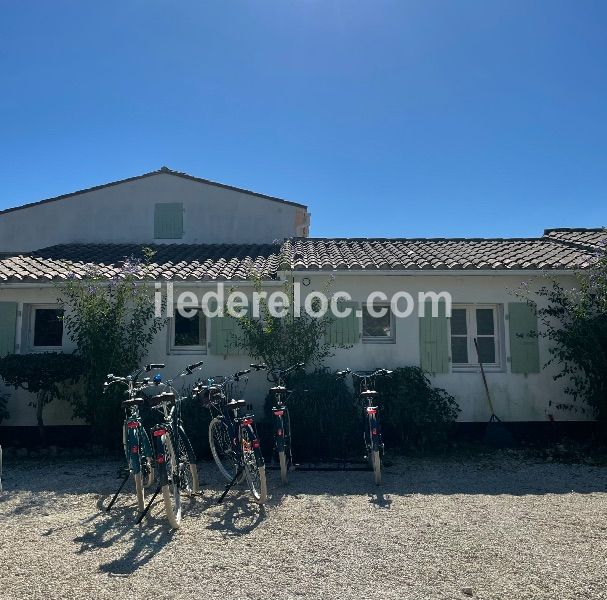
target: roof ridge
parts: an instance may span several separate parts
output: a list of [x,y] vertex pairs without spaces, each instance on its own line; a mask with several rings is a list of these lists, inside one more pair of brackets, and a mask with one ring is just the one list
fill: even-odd
[[187,173],[173,170],[163,165],[161,168],[138,175],[105,183],[90,187],[28,203],[0,210],[0,215],[60,200],[114,186],[135,181],[160,174],[168,174],[221,188],[248,194],[265,199],[307,209],[306,205],[274,196],[269,195],[243,188],[222,183],[207,179],[196,177]]
[[451,238],[445,237],[290,237],[285,240],[292,241],[368,241],[405,242],[419,242],[427,241],[431,242],[442,241],[448,242],[459,241],[522,241],[527,242],[548,241],[543,237],[509,237],[511,238],[497,237],[493,238],[489,237],[455,237]]
[[577,227],[563,227],[561,228],[550,228],[544,229],[544,236],[546,236],[552,232],[594,232],[607,231],[604,227],[589,228]]

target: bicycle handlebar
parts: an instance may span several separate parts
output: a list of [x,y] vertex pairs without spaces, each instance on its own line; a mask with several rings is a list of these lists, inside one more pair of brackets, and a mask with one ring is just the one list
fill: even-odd
[[394,371],[383,368],[377,369],[374,371],[353,371],[347,367],[345,370],[335,372],[338,378],[344,378],[350,373],[353,377],[357,377],[362,379],[366,378],[370,378],[380,376],[387,376],[391,375]]

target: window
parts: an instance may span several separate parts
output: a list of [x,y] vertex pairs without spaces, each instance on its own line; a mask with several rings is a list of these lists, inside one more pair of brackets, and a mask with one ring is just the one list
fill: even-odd
[[184,211],[182,203],[159,203],[155,205],[154,220],[154,237],[157,239],[181,239],[183,236],[183,213]]
[[192,316],[185,317],[177,311],[171,321],[171,340],[170,349],[172,353],[206,353],[206,320],[204,315],[200,309],[197,309]]
[[362,316],[363,342],[384,342],[393,343],[395,339],[394,324],[393,315],[389,304],[374,303],[373,308],[375,312],[382,311],[382,316],[376,316],[371,314],[368,305],[363,305]]
[[[450,321],[451,353],[452,364],[454,368],[478,367],[479,357],[484,366],[500,368],[501,364],[501,354],[499,340],[499,332],[498,307],[493,305],[453,305]],[[476,338],[478,346],[478,356],[474,342]]]
[[63,332],[63,310],[57,308],[52,306],[44,305],[34,306],[30,306],[30,327],[29,344],[31,348],[36,350],[59,349],[62,347]]

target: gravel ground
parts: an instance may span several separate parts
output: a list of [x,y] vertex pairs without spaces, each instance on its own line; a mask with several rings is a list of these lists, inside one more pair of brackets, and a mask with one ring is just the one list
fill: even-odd
[[341,599],[530,598],[607,598],[607,493],[607,468],[577,464],[556,464],[496,455],[478,458],[442,460],[400,460],[388,468],[379,495],[366,472],[296,472],[287,488],[280,487],[276,472],[269,473],[271,497],[265,510],[248,501],[246,493],[232,492],[223,506],[215,503],[221,483],[210,463],[199,465],[205,484],[204,496],[187,503],[181,530],[173,533],[165,524],[159,503],[144,526],[135,526],[136,511],[131,487],[110,515],[101,510],[117,486],[117,462],[83,460],[5,461],[4,492],[0,494],[0,599],[137,598],[337,598]]

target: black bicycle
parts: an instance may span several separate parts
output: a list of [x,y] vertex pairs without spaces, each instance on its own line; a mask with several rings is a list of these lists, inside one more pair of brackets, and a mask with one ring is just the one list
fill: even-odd
[[137,522],[140,523],[148,512],[158,493],[162,493],[165,512],[170,525],[177,530],[180,526],[182,516],[181,495],[192,496],[199,492],[199,480],[196,459],[191,443],[185,432],[181,416],[181,405],[189,396],[179,396],[174,384],[176,378],[189,375],[202,366],[203,361],[188,366],[179,374],[163,383],[159,374],[153,378],[153,385],[147,390],[148,394],[145,400],[147,406],[160,413],[161,420],[151,428],[152,440],[158,482],[158,486],[148,505],[141,514]]
[[293,464],[291,444],[291,424],[289,411],[287,405],[288,398],[292,395],[292,390],[288,390],[285,385],[287,375],[304,367],[304,363],[300,363],[284,369],[271,368],[263,364],[251,364],[252,368],[258,371],[266,369],[268,381],[276,384],[268,390],[273,394],[274,400],[272,408],[274,439],[274,452],[278,457],[281,479],[285,485],[288,481],[288,471],[293,468]]
[[336,373],[338,378],[345,378],[348,374],[352,375],[354,384],[358,389],[358,396],[362,401],[364,412],[363,428],[366,457],[374,474],[375,485],[381,484],[381,467],[384,450],[378,404],[379,394],[374,388],[375,377],[388,376],[393,372],[386,369],[378,369],[374,371],[353,371],[346,369]]
[[210,410],[212,418],[208,432],[210,449],[219,470],[228,483],[224,492],[217,502],[221,503],[232,486],[246,479],[249,488],[256,502],[263,505],[267,499],[267,486],[264,461],[252,413],[240,414],[247,406],[246,400],[232,398],[240,383],[247,380],[246,376],[251,370],[247,369],[228,377],[220,376],[210,378],[194,387],[194,392],[206,408]]

